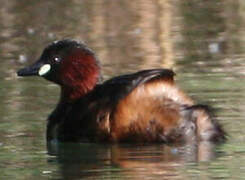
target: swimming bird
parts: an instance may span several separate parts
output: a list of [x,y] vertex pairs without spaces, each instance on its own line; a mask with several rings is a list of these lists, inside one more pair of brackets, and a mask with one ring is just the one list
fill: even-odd
[[174,78],[175,73],[169,69],[154,69],[142,70],[134,73],[118,76],[102,82],[101,77],[99,61],[94,52],[83,43],[73,40],[68,39],[53,42],[46,47],[38,60],[33,64],[25,68],[21,69],[17,72],[18,76],[40,76],[54,83],[58,84],[61,88],[60,99],[57,106],[48,118],[47,123],[47,141],[55,140],[66,142],[111,142],[115,143],[126,142],[133,142],[148,143],[152,142],[167,143],[183,143],[203,141],[208,141],[219,142],[225,140],[225,132],[219,123],[211,115],[208,107],[204,105],[195,104],[193,100],[175,85]]

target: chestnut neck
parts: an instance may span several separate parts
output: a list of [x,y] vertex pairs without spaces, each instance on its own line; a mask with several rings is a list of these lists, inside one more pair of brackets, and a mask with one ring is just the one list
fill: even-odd
[[62,65],[61,72],[61,77],[62,81],[61,88],[61,101],[70,103],[75,101],[87,95],[89,92],[93,90],[96,85],[99,81],[101,75],[100,74],[100,69],[98,63],[96,59],[93,54],[82,53],[78,51],[78,52],[73,53],[73,55],[68,57],[68,61],[67,61]]

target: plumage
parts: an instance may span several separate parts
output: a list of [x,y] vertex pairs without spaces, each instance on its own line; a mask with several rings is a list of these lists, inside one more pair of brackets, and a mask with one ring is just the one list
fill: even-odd
[[47,140],[57,139],[61,141],[84,142],[84,141],[95,142],[153,142],[168,143],[172,142],[179,143],[194,141],[213,141],[217,142],[225,140],[225,133],[220,125],[210,114],[207,106],[199,105],[195,105],[192,99],[189,97],[175,85],[174,78],[174,71],[167,69],[153,69],[140,71],[135,73],[118,76],[103,82],[100,81],[101,77],[99,63],[93,52],[83,44],[70,40],[63,40],[51,44],[46,48],[38,61],[31,66],[20,70],[18,76],[40,75],[38,73],[43,66],[49,65],[51,68],[46,73],[46,69],[41,74],[44,78],[53,82],[61,86],[61,95],[60,100],[56,108],[51,114],[48,119],[47,128]]

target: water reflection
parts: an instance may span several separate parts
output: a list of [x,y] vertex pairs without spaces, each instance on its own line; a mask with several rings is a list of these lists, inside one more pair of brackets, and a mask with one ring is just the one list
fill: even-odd
[[209,161],[215,157],[214,144],[207,142],[203,142],[199,144],[184,146],[152,145],[118,144],[109,145],[111,144],[72,144],[68,143],[64,144],[50,143],[48,145],[48,151],[49,155],[56,156],[49,159],[50,163],[56,161],[59,165],[61,173],[64,179],[71,177],[75,178],[104,177],[111,177],[115,178],[124,177],[129,177],[132,179],[144,178],[145,176],[157,178],[169,178],[167,177],[177,178],[181,177],[180,171],[186,163]]
[[[206,179],[219,178],[228,179],[244,177],[245,158],[244,151],[244,136],[245,81],[244,76],[245,60],[245,27],[244,14],[245,1],[241,0],[212,1],[192,0],[187,1],[173,0],[144,1],[140,0],[72,0],[68,1],[62,0],[47,1],[14,0],[1,2],[0,13],[0,102],[0,158],[2,165],[0,169],[0,175],[5,179],[33,179],[63,177],[84,177],[93,179],[93,173],[98,172],[95,177],[128,178],[158,178],[163,176],[167,179],[187,179],[201,177]],[[229,141],[220,147],[203,144],[191,147],[175,147],[159,145],[155,146],[105,145],[79,144],[59,145],[55,152],[52,147],[49,151],[54,157],[46,156],[45,137],[45,119],[55,106],[59,93],[59,88],[43,80],[35,78],[17,79],[15,75],[16,70],[36,60],[47,43],[57,39],[62,39],[67,37],[85,41],[90,47],[96,51],[102,65],[102,69],[105,79],[115,75],[152,67],[169,67],[174,69],[177,73],[176,79],[181,87],[187,91],[189,95],[201,103],[212,105],[217,112],[217,117],[225,127],[229,135]],[[216,157],[217,150],[223,152],[221,157]],[[189,163],[203,161],[210,160],[206,163]],[[51,171],[57,174],[48,173]]]

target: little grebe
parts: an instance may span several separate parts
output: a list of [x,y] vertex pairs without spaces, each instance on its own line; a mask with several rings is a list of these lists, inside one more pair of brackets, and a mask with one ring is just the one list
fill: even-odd
[[83,44],[72,40],[62,40],[51,44],[45,48],[39,60],[31,66],[18,71],[18,76],[28,76],[35,75],[40,76],[61,86],[61,94],[59,102],[56,108],[48,118],[47,129],[47,141],[57,139],[60,141],[85,142],[83,141],[98,142],[160,142],[167,143],[171,142],[210,141],[221,141],[225,139],[225,133],[216,120],[211,118],[208,108],[203,105],[197,105],[174,84],[174,71],[167,69],[157,69],[145,70],[130,74],[119,76],[100,83],[100,67],[94,53],[87,47]]

